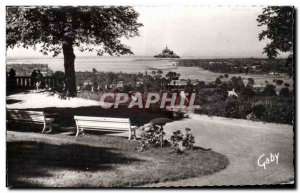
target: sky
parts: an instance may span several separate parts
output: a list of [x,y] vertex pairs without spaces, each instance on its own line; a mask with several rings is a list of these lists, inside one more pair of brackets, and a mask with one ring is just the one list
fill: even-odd
[[[258,41],[258,35],[264,27],[258,27],[257,16],[262,13],[262,6],[255,6],[203,6],[136,6],[135,9],[140,15],[138,19],[144,26],[140,28],[140,36],[128,39],[122,39],[122,42],[130,47],[136,56],[152,56],[158,54],[167,46],[177,54],[182,57],[187,56],[199,57],[203,58],[210,57],[263,57],[266,55],[262,55],[263,49],[269,40]],[[22,56],[44,56],[37,51],[30,49],[15,48],[14,50],[9,49],[7,52],[7,57]],[[75,51],[76,56],[97,55],[94,53],[82,53]]]

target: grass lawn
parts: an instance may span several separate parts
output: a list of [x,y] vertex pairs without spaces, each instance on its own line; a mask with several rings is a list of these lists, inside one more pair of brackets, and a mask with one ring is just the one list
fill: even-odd
[[192,151],[182,155],[170,154],[170,148],[161,148],[140,152],[136,150],[139,145],[139,141],[130,141],[121,137],[102,135],[92,135],[88,134],[75,138],[76,137],[60,134],[43,134],[23,132],[7,131],[7,185],[11,187],[129,187],[142,185],[152,183],[175,180],[207,175],[224,169],[229,163],[228,159],[224,156],[218,153],[197,147]]

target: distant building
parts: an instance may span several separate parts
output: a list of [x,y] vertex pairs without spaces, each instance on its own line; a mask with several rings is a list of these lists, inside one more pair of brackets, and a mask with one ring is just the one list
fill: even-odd
[[89,80],[84,80],[83,85],[84,86],[92,85],[92,84],[91,80],[87,79]]
[[166,48],[162,51],[163,52],[159,54],[154,56],[156,58],[180,58],[179,56],[175,54],[172,50],[168,49],[167,45]]
[[117,82],[116,87],[123,87],[124,85],[124,81],[118,81],[118,84]]

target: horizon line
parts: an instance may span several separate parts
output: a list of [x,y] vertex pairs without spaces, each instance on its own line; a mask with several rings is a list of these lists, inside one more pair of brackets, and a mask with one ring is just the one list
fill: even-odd
[[[266,56],[213,56],[205,55],[207,56],[195,55],[188,55],[180,56],[180,58],[154,58],[154,56],[150,55],[130,55],[116,56],[104,55],[106,56],[88,55],[85,56],[81,55],[75,57],[78,58],[88,57],[111,58],[125,58],[144,57],[156,59],[179,59],[193,58],[202,59],[229,59],[234,58],[232,59],[243,58],[251,58],[268,59],[268,57]],[[7,56],[5,57],[10,59],[13,58],[54,58],[64,58],[64,56],[59,56],[53,57],[50,55],[46,56]],[[289,57],[279,56],[275,59],[284,59]]]

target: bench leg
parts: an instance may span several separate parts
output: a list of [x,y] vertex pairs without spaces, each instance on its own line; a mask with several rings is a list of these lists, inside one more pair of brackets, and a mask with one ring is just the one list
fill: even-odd
[[43,129],[41,133],[44,133],[47,127],[45,123]]
[[50,122],[48,128],[49,130],[45,133],[49,133],[52,132],[52,122]]
[[[48,133],[52,132],[52,122],[54,121],[46,121],[44,122],[44,126],[42,132],[43,133]],[[48,131],[45,130],[49,129],[48,130]]]
[[128,140],[131,140],[133,136],[134,141],[136,138],[136,127],[134,128],[130,128],[129,131],[129,136]]
[[136,141],[136,127],[134,130],[134,138]]
[[129,133],[128,140],[131,140],[132,135],[132,131],[133,130],[129,129]]
[[82,133],[83,136],[84,134],[84,129],[82,128],[76,127],[77,131],[76,132],[76,137],[80,134],[78,133]]
[[79,128],[77,127],[76,138],[79,134]]

